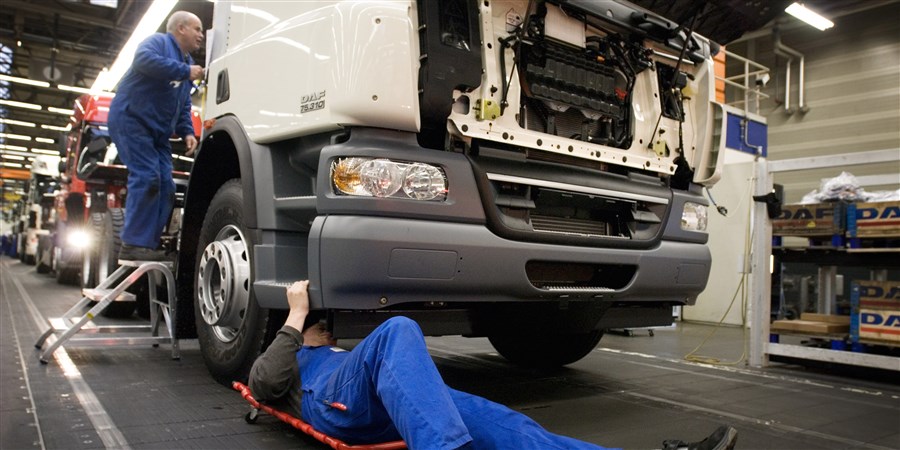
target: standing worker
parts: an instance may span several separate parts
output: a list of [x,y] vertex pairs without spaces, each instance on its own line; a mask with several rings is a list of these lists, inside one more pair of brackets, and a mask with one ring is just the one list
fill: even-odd
[[117,147],[119,155],[129,170],[127,185],[126,216],[121,236],[122,246],[118,259],[159,261],[167,259],[164,252],[158,249],[162,232],[173,209],[175,189],[172,173],[172,161],[170,139],[174,133],[184,139],[188,156],[192,155],[198,144],[191,117],[191,93],[192,81],[201,79],[205,70],[193,61],[189,54],[199,49],[203,42],[203,28],[200,19],[194,14],[184,11],[177,11],[170,16],[166,26],[167,33],[156,33],[147,38],[138,46],[132,65],[122,80],[110,107],[109,118],[110,134]]

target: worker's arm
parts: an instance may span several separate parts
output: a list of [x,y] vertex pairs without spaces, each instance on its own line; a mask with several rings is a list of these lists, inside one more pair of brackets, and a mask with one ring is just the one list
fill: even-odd
[[132,65],[132,69],[146,76],[163,80],[189,80],[191,73],[191,68],[188,63],[167,57],[166,46],[167,35],[156,34],[149,37],[140,43],[136,51]]
[[297,364],[296,353],[303,344],[302,328],[309,310],[309,305],[307,291],[308,281],[302,281],[293,283],[287,290],[287,295],[290,311],[284,326],[280,329],[272,343],[267,349],[255,362],[251,369],[249,380],[249,387],[255,398],[259,400],[275,400],[289,394],[291,389],[299,390],[299,369]]

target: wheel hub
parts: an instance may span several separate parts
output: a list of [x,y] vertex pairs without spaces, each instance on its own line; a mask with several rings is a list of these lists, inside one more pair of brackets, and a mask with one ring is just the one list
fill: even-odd
[[212,327],[217,337],[224,342],[230,342],[236,338],[249,303],[250,264],[247,247],[239,229],[230,225],[220,230],[215,239],[207,245],[201,258],[198,274],[198,302],[201,315],[204,322]]

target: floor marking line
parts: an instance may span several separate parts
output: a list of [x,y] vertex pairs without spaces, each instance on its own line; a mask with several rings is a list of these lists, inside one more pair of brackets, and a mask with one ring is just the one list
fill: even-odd
[[877,450],[892,450],[888,447],[885,447],[856,440],[814,431],[780,423],[774,421],[764,420],[742,415],[718,410],[697,405],[687,404],[683,402],[670,400],[663,398],[650,395],[633,392],[623,392],[624,395],[636,397],[646,400],[654,401],[692,410],[726,417],[744,422],[776,428],[782,431],[806,435],[853,446],[854,448],[861,447]]
[[31,413],[34,419],[39,443],[41,450],[47,450],[43,438],[40,423],[37,413],[37,409],[34,400],[33,392],[31,386],[27,367],[24,361],[25,356],[22,351],[22,346],[15,320],[13,320],[13,313],[10,299],[5,295],[6,287],[6,283],[0,283],[0,297],[6,299],[6,304],[11,324],[13,335],[16,345],[16,350],[19,356],[19,363],[20,363],[31,408]]
[[[64,363],[76,369],[74,372],[67,371],[66,376],[79,402],[85,411],[95,430],[106,448],[112,448],[124,450],[130,450],[130,446],[121,431],[117,428],[109,415],[103,407],[99,400],[81,375],[63,347],[59,347],[52,355],[61,369]],[[10,277],[18,290],[39,331],[48,325],[47,320],[40,312],[20,281],[15,277]],[[44,344],[48,345],[55,341],[55,335],[51,335]],[[4,267],[9,270],[8,264],[3,262]]]

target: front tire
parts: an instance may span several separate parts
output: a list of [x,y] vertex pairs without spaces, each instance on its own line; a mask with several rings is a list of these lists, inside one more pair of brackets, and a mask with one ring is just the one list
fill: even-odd
[[61,284],[74,285],[78,285],[81,279],[81,275],[80,271],[82,263],[81,251],[73,248],[67,242],[66,226],[63,223],[58,226],[54,260],[57,282]]
[[504,357],[511,362],[525,367],[548,368],[557,367],[573,363],[581,359],[593,350],[602,338],[603,333],[600,329],[587,332],[578,333],[538,332],[512,331],[489,336],[489,340],[496,350]]
[[244,225],[243,194],[240,179],[232,179],[220,187],[209,206],[201,229],[195,261],[194,304],[197,331],[202,355],[209,372],[218,382],[228,386],[235,380],[246,382],[252,364],[281,325],[269,311],[258,306],[252,291],[253,276],[252,265],[253,233]]
[[44,274],[49,273],[52,265],[52,238],[49,236],[40,236],[38,244],[36,268],[37,273]]
[[103,213],[91,213],[86,226],[87,231],[90,233],[91,239],[90,245],[82,250],[81,287],[89,289],[96,287],[103,278],[98,277],[99,248],[103,242],[104,236],[103,226],[104,218]]
[[[108,278],[118,267],[118,254],[121,247],[121,239],[120,235],[124,222],[125,211],[119,208],[112,208],[100,215],[100,226],[94,240],[94,246],[97,250],[94,256],[94,269],[95,283],[99,284]],[[121,302],[117,301],[111,303],[101,312],[102,316],[112,318],[130,318],[134,313],[138,302]],[[140,297],[141,293],[147,289],[140,290],[140,285],[147,283],[145,275],[126,290]]]

